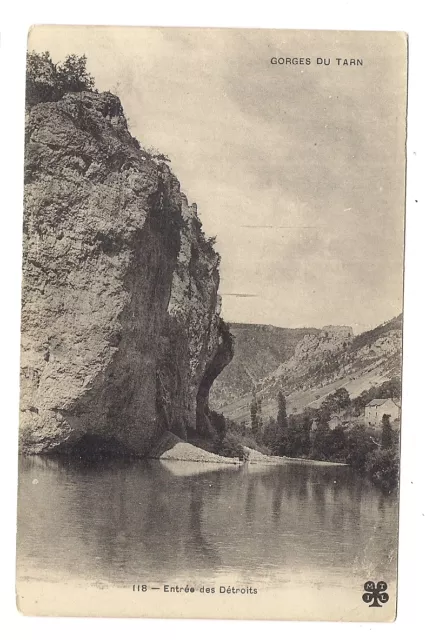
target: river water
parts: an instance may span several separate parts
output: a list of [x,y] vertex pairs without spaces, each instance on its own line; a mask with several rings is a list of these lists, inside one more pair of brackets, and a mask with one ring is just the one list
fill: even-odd
[[215,468],[214,464],[147,461],[126,463],[114,461],[93,465],[54,461],[41,458],[22,459],[20,472],[19,529],[18,544],[20,569],[29,575],[87,577],[121,583],[142,582],[153,578],[173,580],[233,573],[242,581],[285,580],[299,572],[332,580],[355,573],[367,578],[366,571],[395,577],[397,502],[346,467],[288,463],[282,466],[250,465]]
[[255,585],[260,589],[271,589],[287,583],[306,584],[310,588],[353,584],[360,589],[367,579],[394,581],[396,576],[397,520],[397,497],[384,495],[380,490],[345,466],[330,466],[291,462],[280,466],[264,465],[229,465],[152,461],[106,461],[98,464],[35,458],[22,458],[20,467],[18,550],[18,580],[65,583],[75,581],[126,586],[136,583],[158,584],[219,583],[238,585]]

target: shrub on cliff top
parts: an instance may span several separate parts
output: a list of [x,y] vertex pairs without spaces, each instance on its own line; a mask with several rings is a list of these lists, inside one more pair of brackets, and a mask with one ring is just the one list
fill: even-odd
[[58,101],[66,92],[94,91],[94,79],[86,69],[87,56],[68,55],[63,63],[54,64],[48,51],[39,54],[33,51],[27,53],[26,90],[26,103],[29,107],[41,102],[47,102]]

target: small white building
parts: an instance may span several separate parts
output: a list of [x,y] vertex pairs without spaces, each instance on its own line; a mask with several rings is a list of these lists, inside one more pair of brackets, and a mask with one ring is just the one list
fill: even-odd
[[365,407],[365,424],[373,426],[377,426],[381,425],[383,416],[386,414],[390,416],[390,420],[391,422],[400,418],[400,406],[391,398],[385,398],[383,399],[372,399]]

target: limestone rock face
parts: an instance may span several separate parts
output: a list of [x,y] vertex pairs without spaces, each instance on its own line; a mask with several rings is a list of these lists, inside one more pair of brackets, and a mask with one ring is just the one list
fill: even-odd
[[312,357],[317,358],[344,350],[353,339],[353,331],[351,327],[347,326],[330,326],[323,327],[319,334],[307,334],[295,348],[294,358],[294,362],[290,363],[289,367],[297,366],[300,361],[305,360],[312,360]]
[[182,434],[188,426],[196,428],[197,400],[200,386],[222,346],[217,296],[219,258],[204,237],[195,207],[189,207],[170,168],[140,149],[137,141],[129,134],[119,99],[111,94],[82,93],[66,94],[60,101],[35,105],[27,114],[26,135],[21,371],[21,451],[28,453],[63,452],[82,442],[101,442],[117,451],[146,455],[169,424]]
[[208,395],[213,381],[232,359],[233,347],[231,336],[220,316],[220,298],[217,294],[219,283],[219,264],[220,258],[202,232],[195,205],[189,206],[186,198],[182,193],[182,211],[183,225],[181,233],[181,245],[176,267],[173,276],[171,295],[162,338],[162,356],[158,374],[158,403],[164,428],[185,438],[189,429],[209,432],[208,407]]

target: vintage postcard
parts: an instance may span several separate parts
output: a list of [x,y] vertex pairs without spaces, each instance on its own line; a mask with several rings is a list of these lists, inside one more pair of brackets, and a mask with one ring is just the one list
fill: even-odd
[[296,31],[245,29],[35,26],[29,32],[27,62],[17,574],[17,607],[27,615],[362,621],[394,621],[397,607],[398,495],[400,451],[407,57],[407,35],[395,32]]

